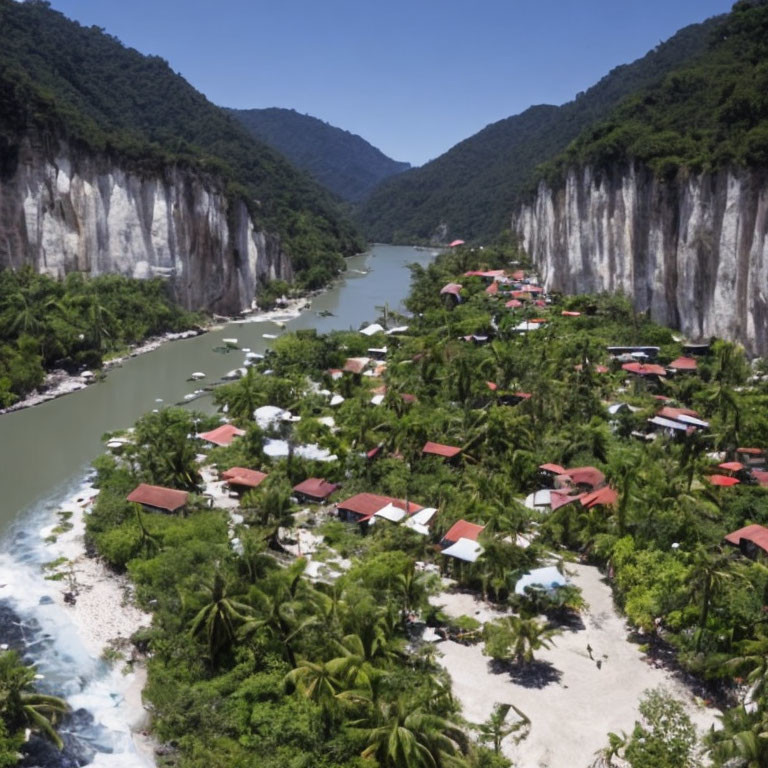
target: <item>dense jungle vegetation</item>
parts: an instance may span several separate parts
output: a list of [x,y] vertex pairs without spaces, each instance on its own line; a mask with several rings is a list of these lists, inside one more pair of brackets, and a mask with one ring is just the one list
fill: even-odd
[[551,184],[560,181],[569,167],[588,164],[604,170],[635,161],[648,165],[661,177],[671,178],[681,171],[710,172],[729,167],[768,167],[768,4],[760,0],[741,0],[717,28],[706,54],[667,74],[656,84],[629,97],[607,118],[585,132],[563,153],[541,170]]
[[30,137],[52,155],[61,140],[84,152],[95,153],[143,173],[162,176],[164,167],[179,164],[201,173],[215,186],[225,186],[230,196],[244,198],[258,227],[280,234],[293,260],[298,282],[312,288],[321,286],[343,267],[342,257],[363,249],[363,243],[330,194],[269,147],[253,139],[237,121],[194,89],[160,57],[142,55],[96,27],[84,27],[51,9],[46,1],[0,1],[0,179],[14,175],[21,141]]
[[[668,363],[682,351],[671,332],[650,322],[619,295],[557,298],[551,306],[508,309],[466,270],[508,266],[508,249],[448,252],[427,268],[414,267],[408,334],[370,339],[352,331],[322,337],[308,330],[279,337],[267,359],[239,381],[218,388],[215,400],[247,434],[227,447],[210,449],[205,463],[222,471],[234,465],[263,470],[269,478],[239,501],[243,523],[208,505],[196,456],[203,446],[189,435],[218,425],[218,418],[171,408],[143,417],[122,455],[101,457],[96,465],[100,494],[87,524],[89,540],[112,567],[130,574],[139,603],[154,614],[153,626],[133,639],[149,656],[148,700],[158,740],[175,745],[164,763],[186,768],[214,765],[316,767],[508,766],[497,747],[512,729],[500,709],[485,724],[466,724],[432,646],[414,641],[412,617],[451,630],[450,621],[426,599],[440,589],[438,576],[415,569],[414,561],[434,562],[466,588],[514,611],[509,620],[480,627],[470,616],[457,623],[495,658],[524,665],[553,638],[563,614],[580,610],[578,591],[555,597],[513,594],[517,578],[553,551],[603,567],[629,622],[649,639],[672,649],[678,664],[711,685],[727,709],[722,726],[701,746],[678,704],[651,693],[641,708],[643,719],[625,740],[613,733],[601,759],[609,766],[618,753],[634,768],[694,766],[696,748],[705,748],[713,765],[766,765],[768,716],[765,611],[768,577],[764,561],[749,559],[722,542],[724,535],[750,522],[768,523],[768,490],[753,483],[718,489],[708,481],[715,450],[731,458],[739,445],[768,446],[768,385],[754,376],[739,346],[716,341],[695,372],[657,383],[628,375],[605,351],[608,344],[659,345],[659,362]],[[304,513],[291,500],[291,486],[312,475],[343,484],[333,500],[369,490],[439,508],[429,536],[386,522],[361,530],[316,509]],[[539,467],[544,461],[601,468],[618,497],[614,503],[590,509],[568,504],[551,513],[533,512],[518,500],[542,485]],[[657,394],[708,419],[709,429],[646,441],[632,437],[660,407]],[[450,565],[434,545],[459,518],[484,524],[478,561]],[[139,481],[192,491],[184,516],[146,512],[124,500]],[[382,379],[347,374],[337,381],[328,372],[386,342],[388,365]],[[338,456],[330,462],[309,461],[292,448],[283,459],[265,455],[265,437],[320,445]],[[324,567],[309,578],[306,559],[285,553],[300,528],[324,537],[312,558]],[[288,408],[302,419],[262,429],[252,420],[254,408],[267,404]],[[427,439],[462,447],[461,458],[452,464],[421,454]],[[439,289],[457,278],[463,283],[461,304],[446,303]],[[521,319],[539,316],[549,321],[534,334],[513,331]],[[605,405],[618,398],[637,409],[612,416]],[[384,384],[387,390],[381,406],[371,405],[372,388]],[[321,387],[347,398],[333,409]],[[486,345],[463,341],[470,333],[490,336]],[[532,537],[528,548],[517,545],[518,532]],[[379,458],[369,461],[365,452],[378,446]],[[403,322],[388,311],[382,322]]]
[[61,368],[73,373],[86,368],[100,368],[105,355],[121,351],[155,334],[186,330],[196,325],[201,318],[185,311],[173,302],[162,279],[138,280],[112,275],[88,278],[79,273],[71,273],[63,282],[34,272],[31,267],[20,270],[0,270],[0,407],[6,407],[42,384],[47,370]]
[[324,187],[348,202],[355,202],[364,198],[384,179],[408,169],[410,164],[393,160],[359,136],[331,125],[317,118],[282,108],[228,110],[255,138],[280,152],[298,167],[306,171]]
[[356,217],[369,239],[379,242],[427,242],[445,224],[447,241],[457,238],[488,241],[508,227],[510,213],[528,189],[535,169],[563,150],[589,126],[603,120],[624,98],[650,85],[703,52],[715,30],[723,19],[719,17],[683,29],[635,62],[617,67],[592,87],[562,106],[536,105],[515,116],[493,123],[425,165],[383,182],[359,208]]

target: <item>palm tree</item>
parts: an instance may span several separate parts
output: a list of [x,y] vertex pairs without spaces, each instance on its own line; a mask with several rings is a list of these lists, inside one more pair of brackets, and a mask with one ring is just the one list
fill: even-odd
[[552,628],[532,617],[507,616],[485,625],[484,631],[485,639],[484,653],[496,659],[502,660],[511,658],[519,665],[531,663],[534,659],[534,652],[543,648],[550,648],[552,644],[552,637],[559,632],[556,628]]
[[727,711],[720,718],[722,727],[716,730],[713,728],[708,737],[709,750],[716,766],[738,766],[742,768],[762,768],[768,764],[768,739],[763,737],[767,727],[760,713],[749,713],[743,705]]
[[324,734],[326,738],[330,735],[332,724],[339,707],[337,695],[342,687],[333,672],[333,663],[317,663],[302,659],[285,677],[285,683],[305,697],[316,703],[320,708],[323,716]]
[[731,562],[730,557],[721,553],[710,553],[703,544],[698,544],[691,557],[691,568],[688,577],[693,593],[698,596],[700,600],[699,627],[695,644],[695,650],[700,652],[713,597],[728,581],[734,578],[737,573]]
[[[523,731],[514,737],[514,742],[518,743],[527,737],[530,731],[531,721],[522,711],[512,704],[503,704],[497,703],[488,719],[485,723],[475,726],[479,733],[479,741],[491,743],[496,755],[500,755],[502,741],[510,735]],[[506,722],[510,710],[514,710],[520,719],[512,722]]]
[[65,701],[58,697],[37,693],[34,689],[35,669],[24,665],[15,651],[0,652],[0,720],[6,723],[11,734],[26,727],[38,732],[56,745],[60,750],[64,745],[54,726],[60,716],[68,712],[69,708]]
[[197,613],[190,627],[190,631],[193,636],[204,636],[207,644],[209,657],[214,665],[220,653],[231,646],[234,642],[236,635],[236,627],[246,621],[251,612],[251,608],[247,605],[231,598],[227,594],[227,586],[221,574],[217,571],[214,576],[213,583],[205,588],[210,596],[209,602]]
[[461,757],[467,750],[468,746],[465,734],[458,725],[445,718],[416,709],[402,697],[393,702],[381,702],[376,713],[378,723],[373,727],[360,729],[369,744],[361,754],[364,759],[375,758],[381,768],[439,768],[450,763],[455,766],[462,765]]

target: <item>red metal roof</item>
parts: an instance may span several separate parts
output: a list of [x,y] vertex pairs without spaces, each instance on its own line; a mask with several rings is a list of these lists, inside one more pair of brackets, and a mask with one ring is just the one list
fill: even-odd
[[744,465],[740,462],[736,461],[730,462],[724,462],[719,464],[718,467],[723,470],[731,472],[737,472],[741,471],[745,469]]
[[415,513],[423,508],[419,505],[409,501],[406,508],[406,502],[400,499],[368,493],[360,493],[337,504],[337,508],[360,515],[362,519],[367,519],[373,516],[377,511],[390,504],[411,514]]
[[584,494],[572,495],[564,491],[552,490],[550,494],[550,507],[552,511],[554,511],[565,505],[581,499]]
[[442,547],[448,546],[443,542],[456,542],[461,538],[465,538],[476,541],[483,530],[485,526],[476,524],[463,520],[459,520],[446,532],[441,542]]
[[332,483],[320,478],[309,478],[293,487],[294,492],[316,499],[323,500],[327,499],[330,495],[338,489],[339,485]]
[[486,385],[490,391],[495,391],[498,389],[498,385],[494,382],[490,381],[486,381]]
[[533,394],[520,391],[512,393],[514,396],[519,398],[522,400],[526,400],[531,398]]
[[459,296],[462,289],[462,285],[457,283],[449,283],[442,288],[440,292],[441,295],[448,294]]
[[224,424],[211,431],[200,434],[200,437],[208,442],[221,446],[226,446],[230,445],[236,436],[242,436],[246,434],[245,430],[240,429],[231,424]]
[[128,501],[137,503],[155,508],[173,512],[183,507],[187,503],[188,497],[188,492],[157,486],[142,483],[136,488],[126,497]]
[[511,292],[512,297],[516,299],[530,299],[532,294],[526,290],[517,290]]
[[622,364],[622,368],[627,371],[634,374],[644,376],[649,375],[666,376],[666,371],[662,366],[655,364],[647,364],[636,362],[631,362]]
[[221,478],[227,481],[230,485],[234,485],[252,488],[258,487],[268,475],[259,471],[241,467],[233,467],[221,473]]
[[735,546],[739,546],[742,539],[744,539],[751,542],[768,553],[768,528],[758,524],[752,524],[726,535],[724,539]]
[[696,418],[699,418],[699,414],[694,410],[683,408],[676,408],[668,406],[664,406],[658,411],[656,415],[665,418],[678,421],[680,416],[688,416]]
[[498,282],[493,281],[485,290],[486,294],[494,295],[498,294],[499,288]]
[[731,477],[723,475],[717,474],[712,475],[707,478],[711,484],[716,486],[727,487],[733,486],[740,483],[738,479]]
[[598,469],[594,467],[588,466],[568,469],[563,473],[570,478],[573,483],[580,485],[587,485],[595,488],[605,483],[605,475]]
[[582,314],[581,313],[576,311],[565,311],[565,310],[561,312],[561,315],[567,317],[578,317]]
[[505,276],[505,270],[500,269],[498,270],[473,270],[465,272],[463,276],[469,276],[490,277],[492,278],[497,277],[501,277]]
[[610,505],[615,504],[618,500],[618,494],[614,489],[608,486],[603,487],[591,493],[585,494],[581,497],[581,503],[583,507],[592,508],[599,505]]
[[458,447],[427,441],[422,449],[422,453],[435,455],[447,458],[452,458],[458,455],[462,449]]
[[465,244],[465,241],[461,239],[456,239],[449,244],[449,247],[453,248],[454,247]]
[[518,308],[523,306],[522,302],[515,298],[510,300],[504,305],[508,308]]
[[361,374],[369,362],[369,358],[351,357],[346,360],[343,369],[344,372],[356,374]]
[[759,448],[742,447],[737,448],[737,453],[741,453],[749,455],[758,456],[763,455],[763,450]]
[[539,469],[551,472],[557,475],[561,475],[566,474],[567,470],[559,465],[552,463],[544,463],[546,464],[539,465]]
[[382,448],[381,444],[367,451],[366,456],[368,459],[372,459],[376,457],[380,453]]
[[683,356],[681,356],[669,363],[668,368],[679,370],[697,370],[697,362],[694,358]]
[[756,470],[752,470],[752,475],[760,486],[764,487],[768,487],[768,471],[754,469]]

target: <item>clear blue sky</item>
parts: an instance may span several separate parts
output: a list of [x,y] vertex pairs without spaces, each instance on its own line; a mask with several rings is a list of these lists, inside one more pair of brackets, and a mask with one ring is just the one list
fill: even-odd
[[282,106],[315,116],[360,135],[396,159],[420,165],[494,121],[515,114],[536,103],[563,104],[616,66],[636,59],[683,26],[729,10],[732,0],[268,0],[52,0],[52,6],[83,24],[100,26],[129,46],[164,59],[216,104],[238,108]]

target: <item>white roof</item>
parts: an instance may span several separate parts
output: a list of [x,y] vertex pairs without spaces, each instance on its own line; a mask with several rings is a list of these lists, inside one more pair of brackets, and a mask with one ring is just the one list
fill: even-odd
[[406,516],[406,512],[390,503],[389,502],[386,506],[374,513],[374,516],[383,518],[392,522],[398,522]]
[[374,323],[361,330],[360,333],[361,333],[367,336],[371,336],[377,333],[385,332],[385,329],[380,324]]
[[254,418],[259,426],[263,429],[268,427],[277,422],[291,419],[291,415],[289,411],[273,405],[265,405],[254,410]]
[[371,404],[378,406],[379,405],[383,402],[385,398],[385,394],[378,394],[373,396],[370,400]]
[[529,509],[534,509],[542,506],[547,507],[551,505],[551,489],[543,489],[528,495],[523,504]]
[[336,426],[335,419],[331,416],[324,416],[316,418],[318,422],[332,429]]
[[700,419],[684,414],[678,415],[678,420],[686,424],[702,427],[709,427],[709,422],[704,421]]
[[536,330],[540,329],[541,325],[537,323],[532,323],[523,321],[514,328],[514,330],[519,331],[529,331]]
[[521,578],[515,585],[515,593],[521,595],[525,595],[525,588],[529,586],[538,586],[547,590],[551,590],[556,587],[566,585],[566,578],[553,566],[549,566],[530,571]]
[[442,550],[442,554],[447,556],[454,557],[461,560],[469,562],[475,562],[483,551],[483,547],[477,542],[467,538],[460,538],[453,544],[447,548]]
[[428,523],[437,512],[436,508],[425,507],[412,515],[409,518],[404,524],[409,527],[415,527],[419,525],[424,526]]
[[680,431],[688,430],[686,424],[658,416],[656,416],[648,420],[651,423],[663,427]]
[[329,404],[334,407],[340,405],[345,401],[344,397],[338,394],[334,394],[330,400]]
[[404,333],[409,330],[409,326],[405,325],[403,326],[399,326],[386,331],[386,334],[389,335],[401,333]]

